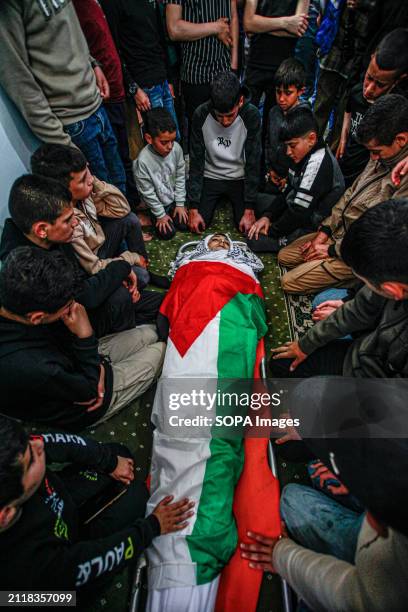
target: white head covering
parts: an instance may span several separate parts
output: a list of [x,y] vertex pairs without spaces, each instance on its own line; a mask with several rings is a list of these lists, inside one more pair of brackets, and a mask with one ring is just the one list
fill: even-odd
[[[237,241],[233,241],[229,235],[221,232],[216,232],[205,237],[196,243],[197,246],[192,250],[179,254],[171,265],[170,271],[170,275],[174,276],[179,267],[193,260],[208,259],[211,255],[211,260],[218,261],[230,261],[236,264],[243,264],[251,268],[254,273],[258,273],[262,271],[264,267],[260,259],[243,243]],[[208,245],[213,236],[220,234],[226,236],[229,242],[230,246],[228,250],[222,249],[215,251],[210,250]]]

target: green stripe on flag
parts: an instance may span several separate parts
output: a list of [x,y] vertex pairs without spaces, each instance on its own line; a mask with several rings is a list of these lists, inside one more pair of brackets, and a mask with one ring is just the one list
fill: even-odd
[[[213,438],[209,444],[211,456],[207,461],[200,499],[198,504],[196,521],[191,535],[186,537],[191,558],[197,565],[197,584],[206,584],[218,575],[235,551],[237,544],[237,532],[232,510],[234,491],[243,467],[243,439],[228,439]],[[237,294],[222,310],[220,314],[218,362],[218,389],[223,392],[222,379],[252,379],[258,341],[264,336],[267,330],[263,301],[259,296],[252,294]],[[238,413],[233,409],[218,407],[217,413],[227,414]],[[225,385],[231,384],[226,380]]]

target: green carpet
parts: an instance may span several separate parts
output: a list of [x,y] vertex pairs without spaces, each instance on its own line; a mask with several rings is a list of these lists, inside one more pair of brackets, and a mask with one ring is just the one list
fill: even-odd
[[[280,272],[275,256],[270,254],[262,254],[261,258],[265,268],[260,277],[261,283],[264,290],[267,320],[269,329],[266,341],[268,348],[290,340],[290,330],[285,299],[279,281]],[[198,235],[178,232],[172,241],[160,241],[155,239],[147,244],[152,270],[164,275],[168,272],[170,263],[174,258],[181,245],[192,240],[199,240]],[[217,210],[211,228],[206,234],[213,233],[217,231],[231,234],[232,239],[243,240],[242,236],[236,229],[230,230],[233,226],[231,207],[225,204],[220,206]]]

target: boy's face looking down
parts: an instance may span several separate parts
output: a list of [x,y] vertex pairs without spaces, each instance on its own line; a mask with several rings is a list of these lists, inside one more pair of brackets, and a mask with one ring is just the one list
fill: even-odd
[[400,153],[402,149],[408,145],[408,132],[402,132],[401,134],[397,134],[393,142],[389,145],[382,145],[375,139],[373,139],[364,144],[365,148],[370,152],[370,159],[373,161],[386,160],[391,159]]
[[94,178],[89,169],[88,164],[84,169],[78,172],[70,172],[71,179],[69,184],[69,188],[71,192],[74,203],[78,201],[86,200],[91,194],[93,189]]
[[293,138],[285,142],[287,156],[296,164],[303,160],[303,159],[311,150],[315,146],[317,142],[317,135],[315,131],[311,131],[303,136]]
[[54,223],[40,221],[34,224],[32,228],[32,233],[42,241],[46,242],[51,245],[53,243],[66,243],[71,242],[74,232],[74,228],[78,225],[78,221],[76,217],[72,206],[67,206],[56,220]]
[[208,243],[208,249],[212,251],[227,250],[230,248],[230,243],[227,237],[221,234],[215,234]]
[[[375,55],[373,55],[366,72],[363,84],[363,96],[368,102],[372,103],[384,94],[389,93],[402,77],[397,78],[396,71],[390,70],[382,70],[377,66]],[[403,78],[406,75],[402,75]]]
[[275,89],[276,98],[276,102],[281,109],[283,113],[287,113],[291,109],[295,107],[299,102],[299,98],[303,93],[305,89],[304,88],[300,89],[293,85],[287,86],[289,87],[277,86]]
[[10,502],[4,507],[0,509],[0,529],[5,529],[11,524],[17,515],[19,508],[36,492],[44,478],[46,469],[44,446],[42,439],[34,439],[29,441],[26,449],[23,455],[19,455],[17,459],[22,465],[23,470],[22,483],[24,491],[23,495],[17,499]]
[[169,155],[173,148],[174,142],[176,139],[176,131],[171,132],[166,131],[160,132],[157,136],[153,136],[146,132],[145,136],[146,142],[152,146],[156,153],[163,157]]
[[214,109],[214,114],[217,121],[225,128],[229,127],[233,124],[237,117],[241,108],[242,108],[244,102],[244,98],[245,97],[241,96],[238,103],[227,113],[221,113]]

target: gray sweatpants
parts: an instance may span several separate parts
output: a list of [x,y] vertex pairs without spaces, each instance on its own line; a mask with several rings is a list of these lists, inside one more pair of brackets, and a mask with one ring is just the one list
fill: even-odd
[[159,341],[154,325],[143,325],[122,332],[109,335],[99,339],[99,352],[110,357],[113,373],[113,393],[109,408],[99,422],[105,421],[121,410],[133,400],[143,394],[159,376],[163,362],[166,344]]

